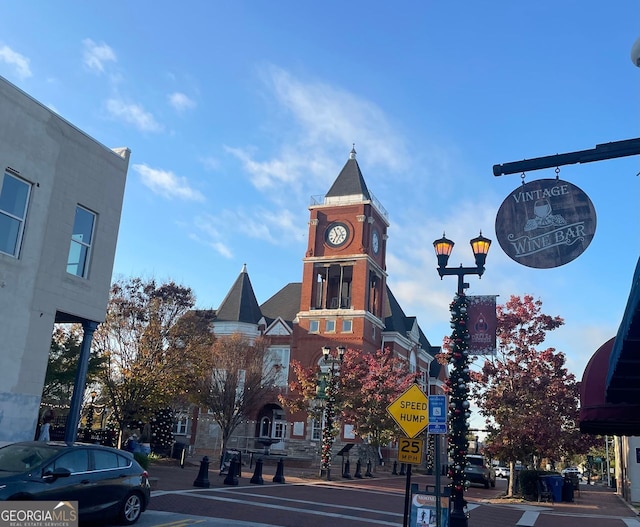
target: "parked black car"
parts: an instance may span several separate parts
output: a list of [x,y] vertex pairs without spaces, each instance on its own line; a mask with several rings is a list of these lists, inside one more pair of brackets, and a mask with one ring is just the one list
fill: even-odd
[[484,488],[495,487],[496,481],[496,475],[495,471],[489,462],[481,455],[466,455],[467,465],[464,470],[466,479],[471,483],[478,483],[484,485]]
[[53,442],[19,442],[0,447],[0,500],[77,501],[80,520],[113,518],[126,525],[135,523],[150,503],[150,486],[147,473],[138,463],[129,452],[93,444]]

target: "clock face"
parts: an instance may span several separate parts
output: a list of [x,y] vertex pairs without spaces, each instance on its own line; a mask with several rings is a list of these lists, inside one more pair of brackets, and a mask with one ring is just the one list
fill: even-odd
[[374,231],[372,235],[372,248],[374,253],[377,254],[379,251],[379,243],[380,245],[379,235],[377,231]]
[[325,238],[328,245],[334,247],[338,247],[342,245],[347,241],[349,234],[349,229],[345,224],[341,223],[334,223],[327,229]]

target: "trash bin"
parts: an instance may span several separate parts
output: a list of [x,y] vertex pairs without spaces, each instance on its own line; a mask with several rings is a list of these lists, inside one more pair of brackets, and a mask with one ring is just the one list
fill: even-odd
[[551,490],[554,502],[560,502],[563,500],[563,496],[564,478],[559,475],[548,475],[544,477],[550,490]]
[[565,477],[562,489],[562,501],[567,502],[573,502],[574,498],[574,485],[572,479],[568,477]]

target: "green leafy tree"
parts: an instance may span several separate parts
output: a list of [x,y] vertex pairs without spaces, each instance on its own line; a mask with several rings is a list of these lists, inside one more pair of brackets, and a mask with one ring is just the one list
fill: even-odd
[[121,430],[125,430],[132,422],[148,423],[151,417],[164,408],[180,405],[191,397],[191,392],[201,374],[200,369],[202,363],[200,356],[213,340],[207,326],[206,318],[202,313],[192,311],[195,300],[192,290],[172,282],[159,284],[153,279],[130,278],[117,281],[112,285],[105,323],[100,325],[94,336],[94,350],[104,361],[99,378],[103,388],[102,400],[112,408],[114,418]]
[[[54,407],[68,405],[73,391],[83,335],[81,326],[77,324],[65,324],[56,326],[52,338],[46,375],[42,395],[41,405]],[[92,353],[89,360],[87,376],[87,385],[91,385],[96,381],[103,362],[103,359]]]
[[[547,332],[558,328],[564,323],[562,317],[542,314],[542,302],[526,294],[523,298],[513,295],[505,305],[497,306],[498,326],[498,353],[493,357],[487,358],[479,372],[472,372],[472,393],[487,423],[488,436],[486,450],[488,454],[509,463],[512,475],[517,460],[538,464],[542,458],[559,461],[561,457],[588,446],[578,427],[579,395],[579,384],[565,366],[565,355],[553,348],[539,349],[545,339]],[[513,495],[513,480],[510,480],[508,494]]]

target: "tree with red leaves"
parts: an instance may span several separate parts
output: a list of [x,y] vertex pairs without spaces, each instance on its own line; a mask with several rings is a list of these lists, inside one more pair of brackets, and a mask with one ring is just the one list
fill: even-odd
[[[335,396],[335,414],[345,423],[353,425],[355,433],[374,447],[387,444],[398,436],[398,430],[394,420],[387,412],[387,407],[416,380],[416,374],[409,372],[407,362],[394,355],[390,350],[380,350],[371,354],[363,354],[349,348],[344,355],[343,362],[340,366],[338,387]],[[318,381],[321,376],[319,366],[306,368],[296,361],[291,362],[294,373],[294,380],[290,383],[289,392],[286,397],[280,397],[280,402],[292,411],[305,411],[311,418],[321,421],[323,406],[318,401]]]
[[387,349],[379,350],[372,354],[363,355],[355,353],[345,354],[344,363],[342,368],[340,389],[343,401],[342,412],[345,422],[353,425],[356,433],[374,447],[382,446],[397,438],[399,432],[394,420],[386,410],[389,405],[416,381],[417,374],[408,372],[408,363]]
[[[509,463],[513,475],[515,462],[519,460],[537,466],[543,457],[555,461],[588,448],[589,440],[580,434],[578,426],[579,398],[579,383],[573,374],[567,371],[564,354],[550,347],[539,352],[538,348],[544,341],[547,333],[565,324],[560,316],[553,317],[542,313],[542,302],[527,294],[522,298],[512,295],[506,304],[497,306],[498,328],[498,349],[496,355],[486,359],[480,372],[472,372],[472,394],[486,420],[488,433],[486,452],[493,457]],[[508,495],[513,495],[513,477],[509,486]]]

